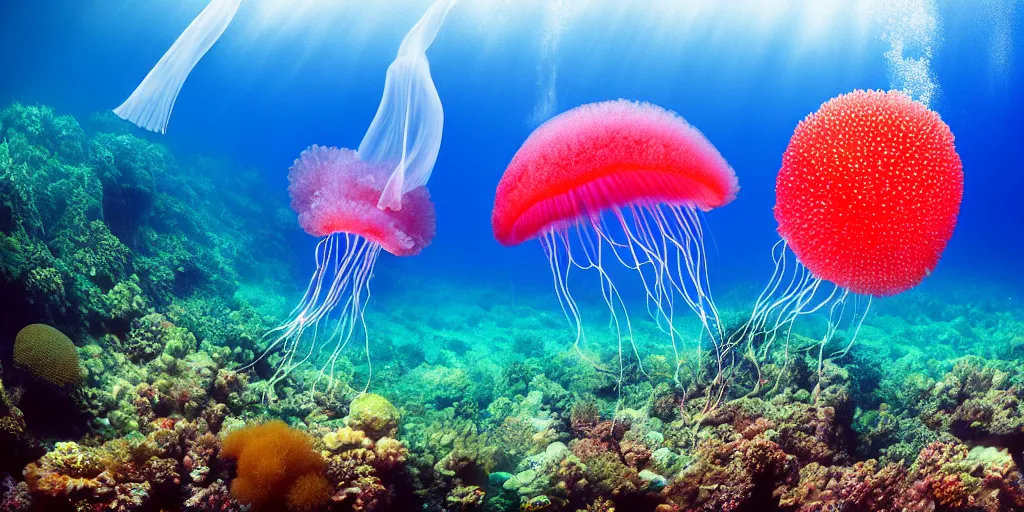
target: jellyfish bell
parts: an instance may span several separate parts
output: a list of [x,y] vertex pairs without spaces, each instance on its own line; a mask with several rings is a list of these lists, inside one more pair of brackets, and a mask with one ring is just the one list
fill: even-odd
[[602,296],[609,307],[619,336],[621,373],[621,337],[628,336],[632,344],[632,329],[623,300],[604,267],[610,260],[639,272],[647,296],[648,310],[661,327],[670,333],[675,347],[674,304],[680,299],[696,313],[706,334],[714,341],[721,340],[721,327],[708,282],[702,222],[698,211],[708,211],[733,201],[739,189],[735,173],[702,133],[675,114],[652,104],[617,100],[584,105],[558,115],[536,129],[516,153],[498,184],[492,218],[494,236],[503,245],[515,245],[538,238],[549,260],[559,302],[577,333],[575,345],[577,349],[584,336],[579,309],[566,281],[572,268],[595,270],[600,277]]
[[963,172],[951,130],[936,113],[901,92],[857,91],[832,99],[798,125],[783,158],[776,184],[777,203],[774,210],[779,232],[800,261],[818,277],[856,293],[875,296],[895,295],[915,286],[935,268],[955,228],[963,193]]
[[706,211],[725,205],[735,199],[739,187],[736,175],[702,133],[675,114],[652,104],[617,100],[583,105],[553,118],[536,129],[516,153],[499,183],[492,221],[495,237],[505,245],[515,245],[540,236],[550,228],[576,220],[580,213],[595,213],[623,206],[664,204],[685,205]]
[[[787,345],[795,318],[822,310],[828,317],[828,328],[818,347],[819,368],[823,359],[847,353],[852,345],[874,297],[892,296],[914,287],[933,272],[955,228],[963,193],[963,171],[951,130],[935,112],[901,92],[857,91],[831,99],[798,125],[785,152],[777,178],[775,215],[781,239],[772,251],[776,269],[756,303],[737,343],[759,338],[765,340],[757,353],[766,358],[774,341],[781,336]],[[842,325],[851,330],[847,343],[827,355],[826,349]]]
[[217,41],[227,28],[239,8],[241,0],[212,0],[177,39],[127,99],[112,111],[119,117],[147,130],[165,133],[178,95],[188,75],[200,60]]
[[304,151],[289,170],[289,194],[300,225],[309,234],[321,238],[315,252],[316,269],[299,304],[292,312],[288,321],[271,332],[273,338],[264,354],[280,353],[282,357],[270,382],[271,394],[274,385],[304,363],[316,363],[320,370],[310,390],[315,390],[322,379],[330,390],[335,385],[334,368],[338,358],[353,337],[362,337],[369,365],[369,348],[363,313],[370,296],[369,285],[377,260],[382,250],[397,256],[414,256],[429,245],[435,233],[434,207],[426,187],[422,186],[405,193],[403,210],[380,210],[376,204],[390,174],[390,167],[363,162],[355,151],[314,145]]
[[289,171],[289,191],[292,207],[298,214],[299,224],[308,234],[319,237],[326,237],[336,233],[348,233],[359,236],[397,256],[411,256],[417,254],[430,243],[435,233],[435,221],[434,208],[426,187],[422,186],[406,192],[404,200],[409,206],[401,211],[379,210],[374,203],[386,185],[390,169],[362,161],[355,151],[314,145],[302,152]]

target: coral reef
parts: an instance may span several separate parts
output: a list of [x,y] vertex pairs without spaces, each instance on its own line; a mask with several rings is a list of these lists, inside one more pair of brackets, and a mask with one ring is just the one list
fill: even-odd
[[[11,340],[28,324],[43,323],[68,334],[54,350],[35,351],[33,361],[74,360],[78,378],[63,370],[44,387],[22,354],[0,354],[0,512],[39,510],[182,511],[522,511],[1011,511],[1024,509],[1024,314],[992,293],[913,291],[875,304],[851,351],[818,362],[812,332],[823,320],[809,315],[806,331],[794,332],[787,352],[760,358],[742,355],[718,383],[710,379],[712,363],[690,350],[674,352],[657,326],[638,319],[632,327],[636,353],[625,352],[620,376],[618,340],[603,318],[586,320],[588,337],[576,352],[549,295],[490,288],[487,284],[399,277],[382,270],[376,280],[391,288],[367,314],[373,371],[359,350],[337,354],[331,391],[309,390],[319,373],[302,367],[269,389],[276,353],[260,359],[267,332],[287,313],[305,278],[292,275],[295,260],[284,238],[298,231],[282,193],[264,185],[257,172],[238,171],[226,162],[179,155],[105,115],[81,125],[47,108],[15,105],[0,112],[0,291],[11,297],[9,314],[0,316],[0,334]],[[745,306],[722,300],[722,318],[742,318]]]
[[138,434],[108,441],[98,446],[87,446],[72,442],[58,442],[46,455],[25,467],[24,476],[29,495],[37,504],[47,510],[64,510],[71,504],[78,508],[127,511],[146,510],[178,501],[183,491],[199,494],[201,489],[206,503],[227,502],[221,490],[219,498],[214,496],[223,486],[224,468],[216,466],[214,456],[220,445],[219,439],[206,430],[205,422],[163,420],[156,423],[148,436]]

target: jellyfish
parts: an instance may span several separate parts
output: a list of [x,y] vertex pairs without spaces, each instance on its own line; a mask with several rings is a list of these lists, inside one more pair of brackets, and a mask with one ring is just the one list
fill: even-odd
[[680,300],[696,313],[705,334],[716,343],[722,340],[722,325],[709,286],[704,241],[704,225],[700,213],[731,203],[738,191],[738,180],[732,169],[702,133],[675,114],[656,105],[620,100],[587,104],[557,115],[536,129],[516,153],[498,184],[492,218],[494,237],[507,247],[537,238],[548,259],[558,300],[577,337],[573,345],[581,355],[580,344],[585,338],[579,308],[567,282],[573,268],[595,271],[619,341],[619,375],[622,379],[622,337],[628,337],[636,356],[630,320],[621,294],[605,268],[609,262],[637,271],[645,290],[649,315],[670,335],[679,362],[673,305]]
[[396,58],[387,70],[383,95],[376,114],[358,148],[359,156],[366,161],[390,165],[393,169],[378,203],[378,207],[396,210],[402,209],[403,194],[426,184],[432,172],[440,148],[443,123],[443,111],[439,96],[433,82],[425,52],[433,42],[455,0],[437,0],[403,39]]
[[321,239],[315,250],[316,269],[300,302],[291,313],[288,321],[270,332],[275,336],[263,355],[278,352],[283,355],[270,382],[269,393],[273,393],[273,386],[300,366],[322,356],[316,380],[312,383],[311,392],[323,380],[331,391],[335,386],[334,369],[339,356],[355,335],[362,337],[369,363],[368,335],[363,316],[366,304],[370,297],[369,284],[377,260],[382,250],[397,256],[414,256],[429,244],[435,233],[435,216],[433,204],[425,185],[404,193],[404,207],[398,211],[378,208],[377,203],[391,172],[390,166],[364,162],[354,150],[313,145],[301,153],[289,170],[289,194],[300,225],[305,232]]
[[355,335],[362,338],[370,377],[373,370],[363,312],[370,296],[369,282],[381,250],[397,256],[415,256],[432,241],[436,229],[435,212],[426,186],[438,154],[444,114],[431,78],[425,53],[455,0],[437,0],[404,38],[395,61],[388,68],[382,102],[357,151],[313,145],[302,153],[289,170],[289,193],[301,227],[309,234],[321,238],[315,252],[316,269],[302,298],[285,323],[268,333],[273,337],[260,359],[274,352],[282,355],[268,387],[268,399],[275,385],[304,363],[319,363],[319,373],[309,389],[312,393],[323,380],[328,391],[335,388],[334,370],[339,357]]
[[[798,125],[783,156],[781,168],[777,176],[775,215],[781,240],[773,247],[774,273],[755,303],[750,319],[726,345],[730,349],[746,343],[745,351],[755,363],[767,359],[776,340],[783,339],[787,363],[793,323],[798,317],[821,311],[828,317],[827,330],[816,346],[820,372],[823,360],[846,354],[853,344],[874,297],[893,296],[914,287],[934,271],[956,225],[963,192],[963,171],[951,130],[935,112],[901,92],[857,91],[831,99]],[[847,341],[829,350],[830,343],[843,325],[850,331]]]
[[187,76],[199,61],[216,42],[229,25],[239,7],[241,0],[212,0],[177,39],[127,99],[113,111],[117,116],[150,131],[165,133],[174,104]]

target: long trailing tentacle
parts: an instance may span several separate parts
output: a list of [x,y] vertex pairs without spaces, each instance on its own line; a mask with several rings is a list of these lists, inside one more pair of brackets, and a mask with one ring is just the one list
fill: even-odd
[[370,298],[369,284],[375,264],[381,252],[381,246],[362,237],[343,233],[336,233],[325,238],[318,245],[315,253],[317,268],[303,297],[286,322],[270,332],[275,335],[261,356],[250,366],[276,352],[282,356],[276,364],[275,372],[268,381],[264,399],[273,399],[274,387],[298,368],[306,364],[315,364],[319,369],[309,391],[314,393],[322,382],[326,382],[326,392],[333,391],[337,383],[334,374],[339,357],[355,335],[363,336],[366,357],[370,368],[367,385],[372,377],[372,364],[370,360],[368,331],[365,326],[364,310]]

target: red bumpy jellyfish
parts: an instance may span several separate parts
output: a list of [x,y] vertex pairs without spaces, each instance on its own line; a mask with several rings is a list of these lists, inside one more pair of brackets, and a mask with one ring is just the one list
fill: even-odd
[[[909,290],[933,271],[955,227],[963,192],[963,171],[951,131],[938,114],[900,92],[857,91],[834,98],[799,123],[786,150],[777,179],[775,215],[782,240],[774,251],[777,271],[756,304],[748,333],[767,334],[770,340],[777,332],[788,333],[795,317],[827,307],[830,327],[821,344],[818,358],[844,318],[851,295],[855,304],[847,318],[854,330],[848,344],[833,355],[844,354],[852,344],[873,296],[889,296]],[[787,266],[787,246],[796,256],[799,264]],[[869,296],[863,308],[857,304],[858,294]]]
[[799,124],[784,155],[777,179],[775,216],[779,224],[779,232],[802,263],[810,269],[814,275],[856,293],[877,296],[895,295],[913,287],[935,268],[955,227],[963,192],[962,162],[955,150],[953,133],[938,115],[900,92],[854,92],[828,101],[815,113]]
[[[603,296],[610,309],[620,340],[624,330],[631,331],[624,302],[603,266],[610,259],[640,272],[653,317],[674,336],[672,305],[679,296],[697,313],[708,336],[720,341],[721,328],[708,286],[701,220],[697,210],[707,211],[731,202],[739,189],[734,171],[701,133],[677,115],[654,105],[620,100],[583,105],[555,117],[535,130],[514,156],[498,185],[491,224],[497,241],[512,246],[537,237],[541,242],[551,267],[560,304],[577,331],[576,348],[583,337],[579,310],[566,282],[572,268],[594,269],[600,274]],[[620,323],[617,311],[622,311],[624,322]]]
[[363,162],[355,151],[314,145],[303,152],[289,170],[291,204],[303,229],[312,236],[323,237],[315,251],[317,268],[299,305],[294,309],[288,322],[273,331],[279,333],[267,351],[280,351],[284,356],[271,383],[277,382],[298,366],[330,348],[326,359],[320,361],[320,375],[333,385],[333,367],[337,358],[357,330],[366,338],[363,309],[369,297],[368,284],[381,249],[398,256],[416,255],[430,243],[435,233],[435,216],[433,203],[424,185],[403,194],[401,210],[378,209],[378,203],[393,169],[392,165]]

